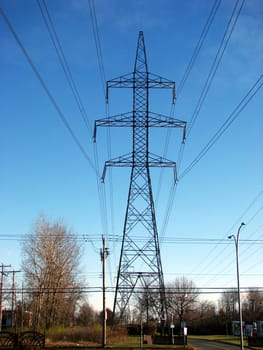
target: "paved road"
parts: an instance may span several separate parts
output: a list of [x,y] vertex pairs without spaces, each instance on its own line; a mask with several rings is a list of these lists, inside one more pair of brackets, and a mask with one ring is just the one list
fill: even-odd
[[[239,350],[239,346],[225,344],[211,341],[207,341],[198,339],[189,339],[188,337],[188,344],[193,346],[198,350]],[[244,348],[247,349],[249,348]]]

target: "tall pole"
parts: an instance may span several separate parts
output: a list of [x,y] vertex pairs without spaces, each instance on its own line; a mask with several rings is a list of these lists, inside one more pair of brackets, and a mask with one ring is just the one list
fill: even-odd
[[20,327],[22,333],[23,332],[24,318],[24,286],[22,281],[22,291],[21,300],[22,298],[21,303],[21,323]]
[[7,273],[12,273],[12,296],[11,313],[11,322],[12,328],[16,325],[15,318],[15,304],[16,300],[15,289],[15,273],[18,273],[22,271],[20,270],[13,270],[11,271],[7,271]]
[[4,277],[6,274],[5,270],[3,270],[7,267],[11,267],[11,265],[4,265],[2,262],[1,267],[1,274],[0,291],[0,332],[2,329],[2,307],[3,293],[4,281]]
[[101,250],[102,271],[103,277],[103,313],[102,336],[102,347],[104,348],[106,345],[106,324],[107,320],[106,301],[106,259],[109,253],[107,248],[106,247],[106,240],[104,236],[102,236],[103,247]]
[[233,238],[235,243],[236,255],[236,261],[237,279],[238,297],[239,316],[240,326],[240,349],[242,350],[244,349],[243,344],[243,331],[242,312],[242,307],[240,291],[240,287],[239,268],[239,251],[238,246],[239,240],[239,236],[241,228],[246,224],[242,222],[239,227],[238,230],[237,235],[232,235],[228,237],[229,239]]

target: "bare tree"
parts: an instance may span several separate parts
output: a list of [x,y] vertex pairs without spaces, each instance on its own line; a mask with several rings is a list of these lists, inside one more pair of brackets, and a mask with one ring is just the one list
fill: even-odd
[[250,289],[246,295],[246,297],[243,306],[243,310],[245,317],[245,319],[249,322],[253,322],[257,320],[261,320],[263,317],[263,292],[260,291],[256,289]]
[[26,289],[28,292],[28,297],[31,307],[32,315],[34,316],[33,323],[35,328],[42,327],[49,328],[54,325],[59,324],[69,325],[73,320],[76,303],[79,297],[79,285],[77,281],[77,273],[79,265],[80,253],[80,247],[75,237],[66,227],[62,222],[49,223],[42,215],[37,221],[32,232],[22,244],[23,254],[22,266],[25,276]]
[[99,317],[99,313],[95,311],[93,307],[87,302],[84,302],[80,307],[77,317],[77,324],[83,326],[90,326],[96,323],[98,323],[100,322]]
[[167,285],[166,290],[166,295],[168,308],[170,317],[177,318],[180,324],[184,321],[186,321],[187,316],[195,307],[199,294],[199,293],[193,281],[183,277],[181,278],[177,278],[174,282]]
[[158,316],[158,309],[160,309],[160,305],[158,303],[160,293],[158,290],[150,288],[150,284],[146,283],[148,282],[147,280],[143,287],[141,292],[136,294],[135,297],[136,302],[135,306],[139,313],[140,317],[140,319],[144,319],[146,323],[154,320],[160,316],[159,314]]
[[231,328],[231,323],[233,320],[237,320],[238,316],[238,296],[237,291],[238,290],[234,289],[232,290],[228,290],[223,292],[220,299],[219,300],[219,313],[221,317],[221,321],[225,324],[226,334],[229,334],[229,332]]

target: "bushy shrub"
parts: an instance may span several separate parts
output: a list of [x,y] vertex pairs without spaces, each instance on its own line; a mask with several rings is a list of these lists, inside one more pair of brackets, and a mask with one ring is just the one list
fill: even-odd
[[47,337],[53,342],[57,342],[61,341],[64,342],[89,342],[100,343],[101,341],[101,327],[99,326],[95,326],[95,325],[91,327],[75,327],[69,328],[53,329],[48,332]]
[[141,329],[140,331],[141,326],[138,324],[131,324],[127,325],[127,331],[128,335],[132,335],[132,336],[136,335],[140,335]]
[[150,322],[148,322],[144,324],[143,325],[143,334],[148,335],[154,335],[156,332],[157,326],[156,328],[156,323],[154,322],[148,321]]

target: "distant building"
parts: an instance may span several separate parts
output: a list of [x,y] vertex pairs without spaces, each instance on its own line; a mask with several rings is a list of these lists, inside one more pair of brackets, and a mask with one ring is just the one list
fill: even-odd
[[[243,334],[246,336],[256,336],[263,337],[263,321],[255,321],[257,322],[253,322],[253,324],[245,324],[245,322],[241,322],[243,323]],[[240,334],[240,322],[238,321],[232,321],[232,334],[236,336],[239,336]]]
[[256,323],[256,335],[262,337],[263,337],[263,321],[258,321],[254,322]]

